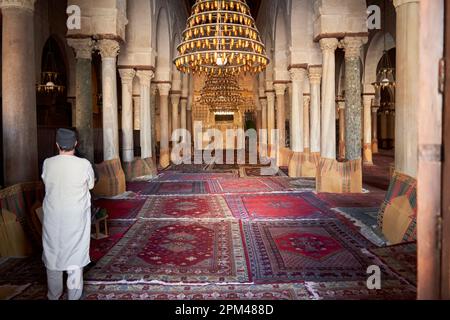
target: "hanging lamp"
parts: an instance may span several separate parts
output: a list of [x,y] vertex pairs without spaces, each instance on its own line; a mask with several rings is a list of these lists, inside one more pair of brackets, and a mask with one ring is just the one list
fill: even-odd
[[250,9],[245,0],[197,0],[192,9],[192,13],[187,22],[187,27],[183,34],[183,41],[178,47],[179,56],[173,61],[178,70],[185,73],[201,73],[209,75],[237,75],[241,73],[260,73],[265,69],[269,62],[264,45],[261,40],[259,32],[256,27],[255,21],[251,15]]

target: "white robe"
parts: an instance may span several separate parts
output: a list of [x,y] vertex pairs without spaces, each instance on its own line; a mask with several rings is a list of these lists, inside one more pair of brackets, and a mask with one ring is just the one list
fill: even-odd
[[46,193],[43,206],[44,215],[43,228],[43,260],[47,269],[55,271],[66,271],[84,267],[90,263],[89,253],[91,229],[91,198],[89,190],[94,187],[95,179],[93,169],[89,161],[74,156],[60,155],[44,161],[42,178],[44,182]]

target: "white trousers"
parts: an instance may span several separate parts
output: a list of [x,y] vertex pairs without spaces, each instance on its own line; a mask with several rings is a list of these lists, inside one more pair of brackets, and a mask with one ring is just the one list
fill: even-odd
[[[80,300],[83,290],[83,268],[76,269],[67,271],[68,277],[67,281],[68,295],[68,300]],[[48,296],[48,300],[59,300],[63,293],[63,271],[55,271],[47,269]]]

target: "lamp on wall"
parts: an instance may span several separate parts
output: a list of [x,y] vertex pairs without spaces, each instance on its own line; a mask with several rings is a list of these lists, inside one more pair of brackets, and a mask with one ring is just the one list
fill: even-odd
[[259,73],[263,71],[269,63],[269,59],[266,54],[265,47],[262,42],[254,20],[251,14],[250,9],[245,0],[196,0],[187,23],[187,27],[183,34],[183,41],[178,47],[179,56],[173,61],[179,71],[186,73],[201,73],[209,75],[236,75],[242,72]]

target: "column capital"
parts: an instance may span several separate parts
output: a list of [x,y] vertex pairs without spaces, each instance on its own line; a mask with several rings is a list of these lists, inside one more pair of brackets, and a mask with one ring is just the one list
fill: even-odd
[[303,82],[306,76],[307,72],[308,71],[304,68],[291,68],[289,72],[290,72],[291,80],[297,82]]
[[154,72],[150,70],[139,70],[135,73],[138,78],[140,82],[140,84],[145,86],[150,87],[151,80],[152,80],[154,76]]
[[90,38],[80,39],[68,38],[67,41],[68,44],[73,50],[77,59],[86,59],[91,60],[92,58],[92,53],[95,47],[95,42],[91,39]]
[[364,106],[366,106],[371,107],[372,105],[373,100],[375,97],[375,95],[373,94],[364,94],[363,97],[363,102]]
[[311,101],[311,97],[308,95],[304,95],[303,97],[303,101],[304,107],[309,107],[309,105]]
[[267,102],[268,104],[267,99],[267,97],[260,97],[259,100],[260,98],[260,103],[262,107],[267,107]]
[[160,95],[161,96],[169,96],[169,93],[171,88],[171,84],[169,83],[159,83],[157,84]]
[[119,69],[119,73],[121,78],[122,84],[132,84],[133,81],[135,76],[136,76],[136,71],[133,69]]
[[97,47],[99,50],[102,57],[102,59],[109,58],[115,58],[118,56],[120,49],[120,45],[118,41],[114,40],[106,39],[102,39],[104,40],[99,40],[97,43]]
[[324,39],[320,39],[319,42],[321,49],[324,52],[334,52],[338,47],[339,43],[338,39],[334,38],[322,38]]
[[273,103],[275,98],[275,93],[272,91],[268,91],[267,93],[266,91],[267,102],[269,103]]
[[361,53],[361,49],[363,45],[367,43],[368,39],[367,37],[345,37],[340,43],[342,46],[345,52],[345,57],[348,58],[353,58],[360,57]]
[[380,106],[372,106],[371,111],[372,109],[372,113],[378,113],[379,107]]
[[346,101],[344,100],[337,100],[336,102],[337,106],[337,110],[345,110],[346,106]]
[[181,94],[177,93],[173,93],[175,94],[171,94],[171,101],[173,105],[178,105],[180,101],[181,97]]
[[410,4],[414,3],[419,4],[420,0],[393,0],[393,4],[396,10],[397,9],[401,6],[406,4]]
[[320,86],[323,70],[322,66],[311,66],[310,68],[309,66],[308,72],[309,80],[310,84],[319,84]]
[[273,81],[266,81],[266,91],[270,91],[273,90],[274,86]]
[[34,6],[36,1],[37,0],[0,0],[0,8],[1,10],[6,9],[17,9],[24,10],[32,12],[34,12],[35,8]]
[[287,88],[287,85],[283,83],[275,83],[274,86],[275,92],[277,96],[284,96],[285,92]]

